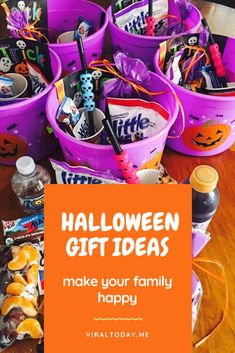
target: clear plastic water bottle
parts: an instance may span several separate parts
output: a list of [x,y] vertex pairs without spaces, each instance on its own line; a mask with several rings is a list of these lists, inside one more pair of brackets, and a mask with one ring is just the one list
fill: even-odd
[[32,158],[27,156],[23,156],[16,161],[16,166],[17,170],[13,176],[11,181],[11,185],[13,190],[17,196],[21,205],[21,206],[26,213],[34,213],[43,212],[44,206],[44,184],[48,184],[52,181],[50,175],[46,169],[40,165],[36,165]]

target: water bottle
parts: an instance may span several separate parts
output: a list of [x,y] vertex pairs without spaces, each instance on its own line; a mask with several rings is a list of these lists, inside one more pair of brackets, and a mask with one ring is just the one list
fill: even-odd
[[192,226],[194,231],[198,231],[205,232],[217,209],[219,204],[219,193],[217,187],[218,179],[219,177],[217,171],[213,168],[207,165],[200,165],[194,169],[190,177],[190,183],[192,186]]
[[44,184],[49,184],[51,180],[50,174],[48,172],[44,167],[35,164],[34,160],[28,156],[23,156],[16,161],[16,166],[17,170],[13,176],[11,181],[11,185],[13,190],[17,196],[19,200],[21,206],[25,212],[30,214],[34,213],[43,212],[44,206]]

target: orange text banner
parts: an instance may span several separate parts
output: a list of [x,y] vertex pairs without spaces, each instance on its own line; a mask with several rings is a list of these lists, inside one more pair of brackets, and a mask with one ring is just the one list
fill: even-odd
[[154,353],[191,352],[191,294],[192,269],[191,262],[191,188],[187,185],[47,185],[45,191],[45,353],[57,352],[104,353]]

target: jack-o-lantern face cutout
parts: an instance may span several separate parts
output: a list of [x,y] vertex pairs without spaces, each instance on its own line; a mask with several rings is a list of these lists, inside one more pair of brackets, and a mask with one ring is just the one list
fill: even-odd
[[27,64],[23,62],[20,63],[15,66],[15,72],[18,74],[20,74],[24,76],[28,76],[29,74],[29,70]]
[[9,134],[0,134],[0,163],[6,163],[6,164],[15,162],[18,158],[27,154],[27,150],[28,148],[26,142],[22,139],[17,136]]
[[182,136],[183,141],[187,147],[193,150],[200,151],[206,151],[215,149],[221,145],[226,141],[229,136],[231,131],[231,127],[227,125],[221,124],[210,125],[211,121],[208,121],[205,125],[201,126],[190,127],[185,130]]

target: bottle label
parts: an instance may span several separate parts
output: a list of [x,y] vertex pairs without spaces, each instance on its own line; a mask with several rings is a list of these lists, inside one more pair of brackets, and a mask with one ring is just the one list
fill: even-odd
[[20,202],[22,207],[26,210],[33,211],[38,211],[43,210],[44,206],[44,194],[41,195],[36,197],[29,198],[25,198],[19,197]]
[[192,227],[193,231],[199,231],[205,233],[208,227],[211,220],[210,218],[208,221],[199,223],[198,222],[194,222],[192,223]]

